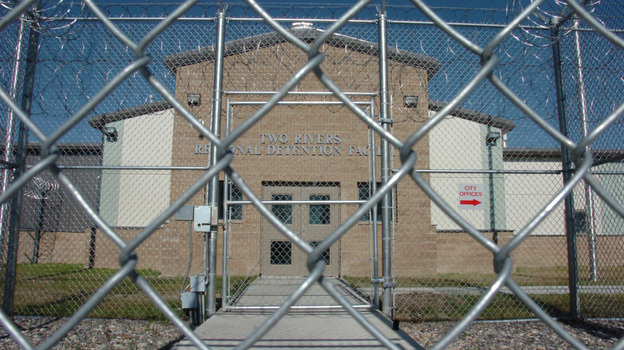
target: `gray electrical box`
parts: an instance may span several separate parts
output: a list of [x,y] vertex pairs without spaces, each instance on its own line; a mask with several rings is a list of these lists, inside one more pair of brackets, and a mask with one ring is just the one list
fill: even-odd
[[198,293],[204,293],[205,291],[205,284],[204,275],[192,275],[194,276],[190,276],[190,286],[191,292]]
[[194,231],[199,232],[211,232],[211,219],[212,219],[211,215],[212,211],[210,206],[194,206],[194,221],[193,223]]
[[183,206],[180,208],[174,213],[173,218],[174,220],[185,221],[192,221],[194,216],[193,215],[194,207],[192,206]]

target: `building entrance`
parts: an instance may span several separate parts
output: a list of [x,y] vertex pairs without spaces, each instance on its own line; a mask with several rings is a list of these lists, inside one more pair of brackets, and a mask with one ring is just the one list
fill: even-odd
[[[262,199],[268,201],[279,201],[285,203],[269,205],[271,212],[281,221],[313,246],[318,244],[337,228],[340,222],[340,206],[329,202],[340,199],[340,187],[336,184],[313,185],[302,183],[288,183],[277,185],[262,185]],[[267,220],[263,220],[261,227],[261,275],[278,276],[303,276],[309,274],[306,265],[307,254],[285,237],[272,225]],[[327,265],[324,276],[338,276],[340,264],[340,242],[336,242],[328,250],[322,253]]]

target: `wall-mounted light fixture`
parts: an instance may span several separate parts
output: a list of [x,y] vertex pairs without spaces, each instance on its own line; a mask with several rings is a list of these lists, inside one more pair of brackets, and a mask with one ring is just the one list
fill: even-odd
[[107,142],[117,142],[118,140],[118,133],[116,128],[114,127],[104,127],[102,130],[103,134],[105,137]]
[[500,132],[488,132],[486,138],[486,146],[496,146],[497,140],[500,139],[501,135]]
[[201,103],[201,94],[197,93],[187,93],[187,102],[189,106],[199,106]]
[[417,96],[404,96],[404,103],[405,107],[410,108],[416,108],[418,105],[419,97]]

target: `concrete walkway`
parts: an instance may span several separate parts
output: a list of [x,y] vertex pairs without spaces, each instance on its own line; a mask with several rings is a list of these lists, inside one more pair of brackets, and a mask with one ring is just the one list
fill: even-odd
[[[289,276],[285,277],[271,276],[264,276],[256,279],[248,286],[241,296],[232,301],[232,307],[262,307],[279,306],[304,282],[304,277]],[[338,303],[330,296],[326,292],[318,283],[314,283],[294,306],[306,306],[319,307],[328,306],[328,308],[338,306]],[[371,291],[357,291],[352,288],[341,280],[336,278],[328,277],[333,283],[346,299],[350,301],[352,305],[358,305],[362,306],[370,303],[365,298],[365,293]]]
[[[251,349],[288,349],[292,348],[303,349],[384,349],[380,342],[369,333],[331,298],[319,285],[315,283],[295,306],[313,307],[306,309],[292,309],[261,339]],[[217,349],[231,348],[239,344],[264,322],[275,311],[270,309],[250,310],[235,309],[227,312],[220,311],[197,328],[195,332],[210,348]],[[279,305],[301,282],[304,278],[296,277],[262,277],[251,283],[242,296],[233,303],[235,307],[267,307]],[[392,323],[380,313],[369,308],[358,308],[359,312],[389,339],[400,347],[406,349],[423,349],[410,338],[404,331],[392,329]],[[367,301],[336,278],[334,283],[353,305],[365,307]],[[185,339],[176,345],[175,349],[189,349],[195,347],[190,341]]]
[[[384,347],[344,311],[291,311],[281,319],[279,323],[250,349],[288,349],[292,348],[303,349],[384,349]],[[194,331],[211,349],[227,349],[238,345],[270,316],[270,312],[218,312]],[[361,310],[360,312],[379,330],[394,343],[404,349],[423,349],[404,332],[400,330],[396,331],[392,330],[392,324],[376,311]],[[176,345],[175,349],[188,349],[195,348],[193,344],[185,339]]]

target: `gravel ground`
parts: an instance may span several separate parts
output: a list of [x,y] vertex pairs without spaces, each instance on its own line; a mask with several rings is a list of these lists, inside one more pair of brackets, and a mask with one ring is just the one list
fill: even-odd
[[[557,334],[541,321],[510,321],[508,322],[477,322],[469,326],[463,334],[454,341],[447,349],[574,349],[560,338]],[[581,322],[560,324],[578,340],[590,349],[608,349],[617,343],[619,339],[624,337],[624,320],[607,320],[603,319],[597,320],[592,319]],[[418,323],[409,323],[405,322],[400,325],[406,332],[422,346],[429,347],[433,345],[456,325],[452,322]]]
[[[131,320],[121,320],[85,319],[55,348],[65,349],[168,349],[182,338],[182,333],[169,323]],[[567,349],[571,348],[543,323],[535,321],[517,321],[515,322],[480,322],[472,324],[448,349]],[[606,349],[612,347],[620,338],[624,337],[624,320],[588,320],[583,322],[563,324],[565,328],[590,349]],[[65,319],[41,317],[16,317],[16,322],[35,346],[41,343],[64,323]],[[401,327],[420,344],[426,347],[431,346],[453,327],[454,322],[439,322],[417,323],[402,322]],[[0,349],[18,349],[17,345],[7,334],[4,328],[0,328]]]
[[[100,350],[117,349],[167,349],[182,338],[182,333],[174,326],[165,322],[154,322],[139,320],[101,319],[85,319],[78,324],[54,349],[96,349]],[[15,317],[15,323],[22,328],[23,332],[33,345],[37,346],[43,342],[46,338],[63,325],[66,319],[43,317]],[[0,326],[0,349],[19,349],[18,345],[8,336],[4,328]]]

